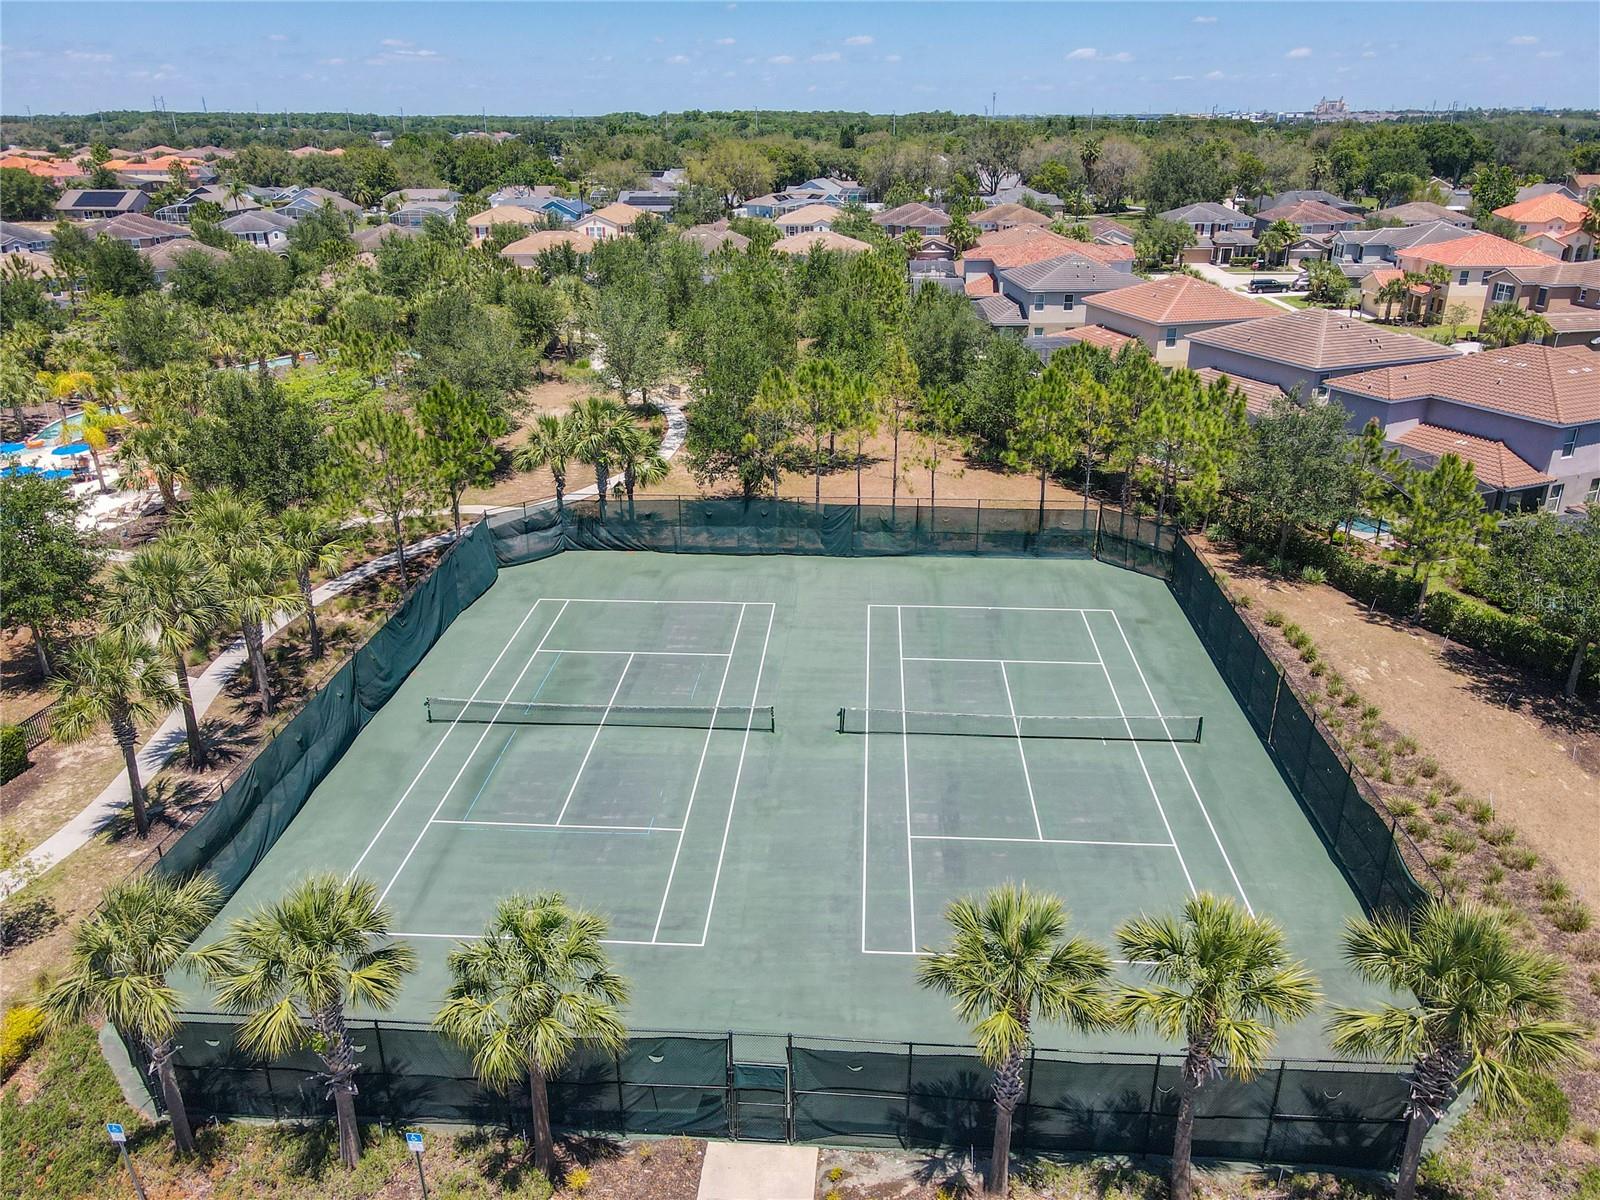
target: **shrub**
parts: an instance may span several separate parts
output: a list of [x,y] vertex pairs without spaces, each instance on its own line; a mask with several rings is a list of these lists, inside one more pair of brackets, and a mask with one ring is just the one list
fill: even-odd
[[1516,837],[1516,832],[1514,828],[1508,825],[1493,825],[1484,831],[1483,838],[1490,845],[1498,847],[1507,846],[1514,842]]
[[1552,876],[1546,876],[1537,881],[1535,885],[1535,891],[1541,900],[1548,901],[1563,901],[1570,897],[1570,888],[1559,878]]
[[1600,1200],[1600,1165],[1590,1165],[1578,1172],[1575,1190],[1572,1194],[1574,1200]]
[[1431,757],[1424,757],[1419,765],[1418,769],[1421,776],[1428,779],[1432,779],[1437,775],[1439,768],[1437,761]]
[[1410,817],[1418,812],[1418,806],[1416,802],[1407,798],[1398,798],[1388,802],[1387,806],[1392,814],[1400,818]]
[[1448,849],[1460,854],[1470,853],[1476,847],[1476,839],[1472,833],[1463,829],[1452,828],[1442,836],[1441,841]]
[[1395,752],[1403,756],[1409,756],[1415,754],[1418,748],[1415,740],[1411,736],[1403,735],[1395,740],[1394,745]]
[[1307,565],[1300,572],[1301,580],[1309,584],[1323,584],[1327,582],[1328,577],[1326,572],[1318,567]]
[[1557,904],[1546,906],[1546,910],[1556,928],[1565,933],[1581,933],[1589,929],[1592,923],[1592,915],[1586,906],[1579,900],[1571,899]]
[[1413,840],[1420,841],[1425,840],[1430,828],[1427,822],[1419,817],[1411,817],[1402,821],[1402,827]]
[[30,764],[27,751],[26,736],[21,726],[13,725],[2,725],[0,729],[0,784],[8,782],[22,773]]
[[832,1183],[838,1183],[844,1178],[846,1173],[843,1167],[836,1165],[828,1170],[826,1174],[827,1180]]
[[1532,870],[1538,864],[1538,855],[1531,850],[1513,847],[1503,847],[1499,852],[1499,860],[1504,866],[1513,871],[1524,872]]
[[0,1079],[6,1078],[24,1062],[43,1038],[45,1030],[45,1017],[42,1010],[33,1005],[21,1004],[8,1009],[0,1018]]
[[1493,821],[1494,811],[1492,804],[1485,801],[1477,801],[1470,806],[1467,814],[1476,826],[1486,827]]
[[1263,621],[1267,626],[1276,628],[1284,625],[1286,619],[1283,613],[1275,609],[1267,611],[1263,616]]
[[589,1187],[592,1178],[591,1174],[586,1168],[579,1166],[573,1168],[566,1173],[563,1189],[576,1193],[581,1193]]

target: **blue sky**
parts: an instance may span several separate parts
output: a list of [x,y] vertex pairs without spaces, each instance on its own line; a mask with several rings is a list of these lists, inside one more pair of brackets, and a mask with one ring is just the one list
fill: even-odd
[[1344,96],[1353,108],[1484,106],[1600,107],[1600,3],[1347,3],[1292,0],[1258,3],[781,3],[485,3],[439,0],[433,3],[53,2],[6,1],[0,36],[0,108],[10,114],[149,107],[155,93],[177,110],[234,109],[533,114],[745,108],[985,111],[994,92],[1002,114],[1308,108],[1321,96]]

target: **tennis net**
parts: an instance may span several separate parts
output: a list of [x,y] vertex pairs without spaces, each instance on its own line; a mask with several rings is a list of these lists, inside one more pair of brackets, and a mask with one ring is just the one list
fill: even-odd
[[838,732],[858,734],[873,732],[963,736],[1080,739],[1116,741],[1200,742],[1203,720],[1198,716],[1045,716],[979,713],[963,713],[853,707],[838,709]]
[[772,732],[776,728],[773,706],[622,705],[525,702],[429,697],[424,702],[428,721],[524,725],[631,726],[672,728],[749,730]]

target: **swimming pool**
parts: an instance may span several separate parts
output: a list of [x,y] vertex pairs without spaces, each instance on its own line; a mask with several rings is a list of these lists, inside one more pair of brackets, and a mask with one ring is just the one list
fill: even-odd
[[[55,420],[31,435],[31,439],[42,439],[48,444],[64,441],[61,436],[64,426],[76,430],[80,427],[82,411]],[[132,411],[131,406],[123,406],[116,409],[119,414],[126,414]]]

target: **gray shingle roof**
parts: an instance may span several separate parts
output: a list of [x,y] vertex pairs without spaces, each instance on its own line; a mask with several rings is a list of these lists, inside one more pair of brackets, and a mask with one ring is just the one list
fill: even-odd
[[1070,255],[999,270],[1002,279],[1031,292],[1068,292],[1077,293],[1105,291],[1128,286],[1136,281],[1130,274],[1082,257]]

